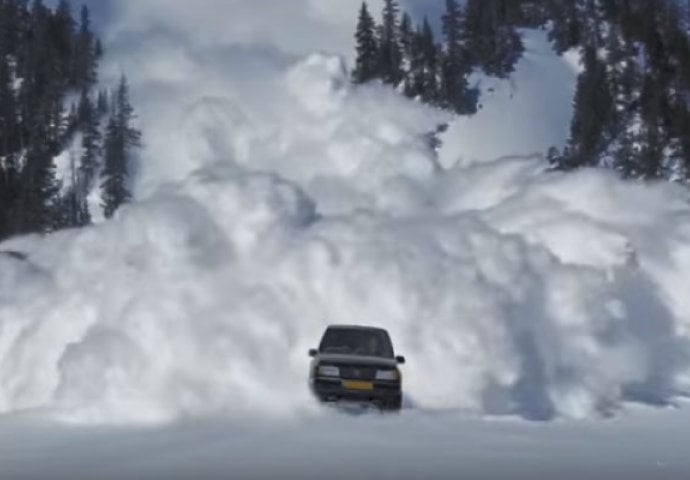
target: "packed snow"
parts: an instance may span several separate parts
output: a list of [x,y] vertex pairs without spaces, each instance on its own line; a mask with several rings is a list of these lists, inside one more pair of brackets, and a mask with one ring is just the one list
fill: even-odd
[[[459,410],[492,415],[518,415],[530,419],[595,418],[616,413],[630,401],[667,404],[690,390],[690,303],[685,290],[690,270],[690,208],[687,190],[680,186],[625,183],[606,172],[551,173],[539,152],[565,141],[576,74],[572,54],[564,59],[551,52],[544,31],[525,31],[527,51],[512,82],[482,81],[482,109],[476,117],[458,119],[419,104],[377,84],[354,88],[349,84],[346,59],[328,53],[304,54],[313,43],[287,42],[282,35],[254,38],[266,29],[251,2],[240,2],[232,24],[247,24],[250,34],[216,25],[195,38],[186,33],[201,20],[188,16],[188,4],[165,9],[153,2],[125,2],[111,33],[111,62],[103,71],[107,79],[128,71],[145,138],[134,187],[138,201],[120,211],[116,219],[83,230],[14,239],[0,246],[0,250],[24,252],[26,259],[0,254],[0,412],[36,411],[80,423],[157,423],[190,416],[303,415],[315,409],[306,389],[307,353],[328,323],[376,324],[389,329],[399,352],[410,360],[404,370],[407,407],[426,411]],[[350,2],[342,1],[309,20],[320,26],[305,31],[322,38],[335,8],[351,23]],[[451,124],[437,152],[432,136],[445,123]],[[219,2],[207,1],[197,14],[220,8]],[[324,9],[323,2],[307,2],[312,10]]]
[[302,480],[316,479],[347,480],[352,478],[401,480],[424,479],[494,479],[531,480],[538,478],[561,480],[684,480],[690,467],[685,441],[690,410],[677,411],[639,408],[631,415],[606,421],[546,422],[525,422],[512,419],[489,420],[452,413],[403,412],[400,416],[356,415],[333,413],[312,417],[307,421],[285,419],[277,420],[207,419],[186,421],[154,428],[135,426],[116,428],[87,428],[15,418],[5,420],[0,431],[0,465],[3,477],[13,479],[98,480],[186,480],[190,479],[221,480],[229,478],[260,480],[271,478]]

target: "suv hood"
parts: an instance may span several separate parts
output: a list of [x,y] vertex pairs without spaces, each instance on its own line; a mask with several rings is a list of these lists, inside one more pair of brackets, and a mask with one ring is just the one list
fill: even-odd
[[317,357],[318,361],[335,365],[353,365],[370,366],[379,368],[395,368],[398,364],[396,360],[391,358],[376,357],[355,355],[333,354],[324,354],[320,353]]

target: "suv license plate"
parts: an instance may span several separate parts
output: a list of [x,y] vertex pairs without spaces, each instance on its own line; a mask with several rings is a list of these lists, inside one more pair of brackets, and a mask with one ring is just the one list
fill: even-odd
[[343,381],[343,385],[346,389],[350,390],[369,391],[374,390],[374,386],[372,382],[352,381]]

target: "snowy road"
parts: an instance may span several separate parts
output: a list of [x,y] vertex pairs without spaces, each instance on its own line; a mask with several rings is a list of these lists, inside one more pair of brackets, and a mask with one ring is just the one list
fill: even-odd
[[397,416],[372,413],[353,415],[331,412],[288,420],[219,420],[197,421],[156,428],[79,428],[19,418],[0,419],[0,477],[4,479],[169,479],[283,478],[288,479],[405,478],[528,479],[685,479],[690,469],[688,450],[690,407],[679,410],[652,410],[636,407],[615,419],[581,422],[534,423],[517,420],[487,420],[455,413],[433,413],[408,410]]

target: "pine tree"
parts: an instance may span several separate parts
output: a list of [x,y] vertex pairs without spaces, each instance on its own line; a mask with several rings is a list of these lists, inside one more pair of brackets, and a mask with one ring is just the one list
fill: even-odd
[[17,1],[19,0],[6,0],[0,3],[0,44],[6,54],[19,55],[27,26],[26,23],[27,11],[27,0]]
[[659,90],[658,79],[648,75],[644,80],[640,97],[641,109],[640,153],[637,159],[637,164],[633,172],[633,176],[645,179],[655,179],[662,176],[663,154],[662,105],[664,101],[664,92]]
[[557,167],[563,162],[561,153],[557,147],[551,146],[547,152],[546,159],[548,163],[551,167]]
[[88,89],[96,82],[97,78],[96,68],[97,62],[96,47],[94,43],[94,36],[91,30],[90,10],[84,5],[81,10],[79,28],[75,43],[73,74],[72,85],[80,90]]
[[73,41],[75,30],[75,23],[72,15],[70,3],[66,0],[60,0],[52,19],[52,34],[51,43],[55,50],[56,60],[56,64],[59,70],[59,76],[63,83],[63,88],[68,86],[73,54]]
[[129,166],[134,149],[139,147],[141,135],[139,131],[132,127],[131,123],[134,117],[134,113],[130,103],[128,85],[125,77],[123,75],[115,97],[114,110],[108,124],[104,144],[104,168],[102,174],[102,185],[104,214],[108,218],[112,217],[119,207],[131,199],[131,193],[129,189]]
[[514,27],[509,25],[500,25],[496,31],[496,41],[494,51],[489,61],[485,64],[484,69],[487,74],[496,76],[500,78],[506,78],[514,72],[516,64],[521,57],[524,51],[524,45],[520,36]]
[[12,79],[12,73],[8,59],[6,54],[2,52],[2,48],[0,48],[0,158],[15,150],[19,146],[16,144],[17,124],[17,115],[15,97]]
[[[102,46],[91,30],[90,11],[82,7],[79,23],[74,20],[68,0],[50,0],[50,8],[41,0],[0,0],[0,238],[19,233],[42,232],[89,223],[89,216],[86,198],[102,161],[99,120],[110,109],[105,93],[99,93],[97,106],[91,99],[91,90],[96,81],[97,62],[102,53]],[[119,116],[114,123],[127,126],[120,133],[126,154],[130,155],[134,144],[139,143],[139,133],[128,125],[132,112],[125,88],[120,90]],[[83,157],[74,157],[70,175],[64,176],[62,185],[57,181],[54,158],[73,142],[76,133],[81,133]],[[83,91],[79,107],[73,103],[65,112],[65,97],[75,91]]]
[[98,123],[98,114],[91,100],[86,92],[82,92],[79,109],[79,118],[82,131],[82,154],[76,178],[75,189],[78,195],[84,198],[88,195],[93,185],[97,171],[98,171],[101,154],[101,136]]
[[551,0],[550,16],[552,20],[553,25],[549,35],[550,39],[554,42],[555,48],[557,52],[562,53],[581,44],[581,32],[580,13],[577,8],[578,0]]
[[517,62],[524,50],[521,38],[512,24],[508,22],[509,17],[517,14],[513,13],[514,8],[509,8],[504,0],[467,0],[465,31],[469,52],[470,50],[472,64],[479,66],[489,75],[500,77],[505,77],[512,73]]
[[428,101],[424,98],[425,86],[425,57],[423,31],[421,26],[411,32],[411,38],[408,52],[406,54],[406,59],[407,69],[405,77],[405,94],[412,98],[420,98],[425,101]]
[[56,201],[56,224],[58,228],[72,228],[85,226],[91,224],[91,218],[89,210],[87,197],[80,191],[79,182],[79,176],[77,166],[77,162],[74,156],[70,154],[70,164],[69,177],[71,187]]
[[[47,149],[45,142],[32,140],[31,145],[26,154],[26,163],[19,176],[20,184],[17,202],[17,206],[14,210],[14,231],[18,233],[47,232],[52,231],[55,227],[55,202],[58,192],[58,184],[56,178],[52,152]],[[34,133],[40,135],[38,128]]]
[[582,166],[596,165],[598,155],[606,147],[604,133],[609,129],[612,118],[613,103],[606,68],[602,61],[597,56],[597,51],[591,47],[586,47],[584,55],[584,71],[579,77],[576,91],[574,115],[571,126],[570,149],[570,156],[565,159],[565,168],[574,168]]
[[613,168],[620,173],[623,178],[629,178],[635,176],[636,168],[640,152],[638,147],[639,141],[637,134],[634,129],[628,128],[618,136],[616,148],[613,153]]
[[453,110],[460,114],[470,114],[476,112],[476,103],[473,99],[468,87],[467,76],[471,71],[471,66],[463,40],[464,19],[462,10],[456,0],[446,0],[446,11],[442,18],[443,31],[445,40],[445,49],[442,64],[442,88],[443,106]]
[[440,72],[441,68],[442,54],[441,48],[437,44],[434,37],[433,31],[427,18],[425,17],[422,25],[421,30],[418,34],[419,48],[422,66],[422,70],[420,78],[420,91],[422,98],[425,102],[437,105],[441,104]]
[[[16,159],[14,152],[18,147],[16,138],[17,130],[16,104],[12,84],[12,74],[7,55],[8,44],[0,40],[0,238],[7,236],[11,231],[11,220],[12,212],[15,207],[18,184]],[[6,6],[0,3],[0,12],[6,12]]]
[[612,119],[609,130],[606,134],[611,141],[613,146],[612,153],[613,159],[612,166],[624,177],[631,177],[636,167],[640,141],[638,130],[641,123],[639,105],[641,75],[637,63],[630,60],[636,57],[636,50],[633,44],[625,40],[623,33],[620,28],[612,25],[607,38],[607,59],[609,80],[612,102]]
[[128,184],[128,167],[124,141],[115,117],[113,115],[108,123],[104,143],[104,169],[102,173],[102,205],[106,218],[111,218],[121,205],[127,202],[131,199],[131,195]]
[[402,54],[400,45],[399,14],[399,8],[397,0],[384,0],[384,5],[382,23],[379,29],[379,71],[383,82],[397,87],[403,79],[402,60]]
[[679,119],[678,123],[680,146],[682,150],[681,171],[682,179],[686,181],[690,181],[690,113],[687,109],[683,109],[681,118]]
[[357,53],[356,66],[352,74],[354,82],[358,84],[365,83],[380,77],[379,65],[380,57],[379,49],[376,37],[376,25],[374,20],[369,13],[366,2],[363,2],[360,11],[356,34],[356,49]]
[[514,23],[520,27],[529,28],[537,28],[542,27],[550,20],[549,11],[549,1],[538,0],[534,1],[511,2],[511,0],[505,0],[506,2],[515,3],[519,3],[518,20]]
[[0,238],[4,238],[12,234],[14,229],[13,214],[17,206],[17,199],[19,186],[18,169],[17,160],[15,154],[11,153],[3,157],[2,165],[0,165]]
[[413,98],[417,96],[414,83],[414,74],[413,70],[417,65],[412,66],[415,61],[415,34],[410,16],[406,12],[401,16],[400,27],[400,50],[402,54],[401,66],[403,74],[404,88],[403,90],[406,96]]
[[109,107],[108,93],[106,89],[102,89],[98,91],[97,104],[97,110],[99,117],[104,115],[108,113]]

